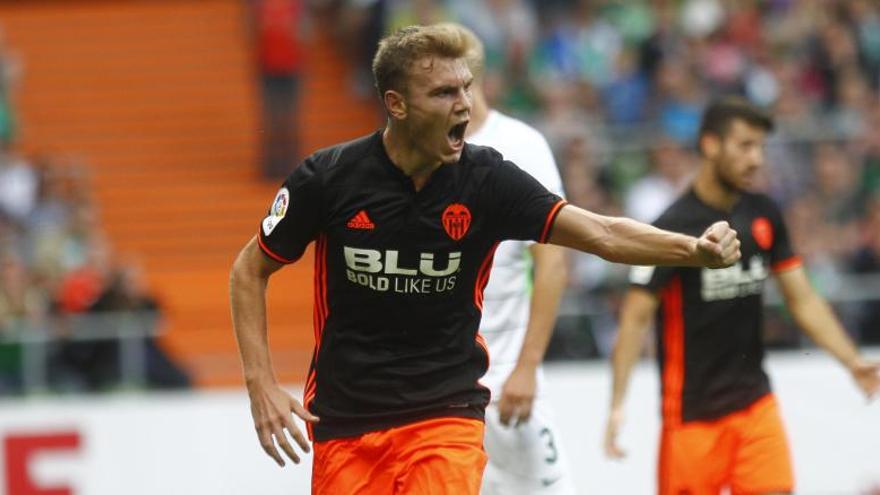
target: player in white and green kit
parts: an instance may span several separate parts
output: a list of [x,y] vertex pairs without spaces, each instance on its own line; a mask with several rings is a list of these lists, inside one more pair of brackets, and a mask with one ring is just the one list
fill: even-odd
[[[489,345],[490,368],[480,382],[491,390],[491,402],[486,412],[485,447],[490,458],[484,474],[482,495],[518,494],[565,495],[576,493],[559,435],[554,425],[551,408],[541,394],[543,377],[541,363],[554,326],[560,299],[566,283],[566,263],[564,249],[556,246],[525,241],[504,241],[497,249],[488,285],[484,293],[484,310],[480,330]],[[465,31],[473,46],[468,58],[470,67],[477,80],[472,89],[474,102],[465,141],[494,148],[531,175],[553,193],[563,196],[561,179],[550,148],[545,138],[535,129],[520,121],[489,108],[479,83],[483,60],[483,49],[478,39],[465,28],[457,26]]]

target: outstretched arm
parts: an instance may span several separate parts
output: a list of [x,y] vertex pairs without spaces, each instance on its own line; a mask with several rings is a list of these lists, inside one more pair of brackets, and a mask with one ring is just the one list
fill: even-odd
[[275,376],[270,356],[267,333],[266,290],[270,276],[284,265],[270,259],[262,253],[254,236],[242,250],[233,264],[230,276],[230,300],[234,331],[237,339],[245,380],[251,403],[251,411],[260,442],[265,452],[281,466],[285,463],[275,446],[275,441],[295,464],[299,462],[299,457],[288,441],[284,432],[285,428],[303,450],[309,453],[309,443],[292,420],[291,411],[305,421],[313,422],[319,419],[312,415],[295,399],[279,385]]
[[703,266],[714,268],[729,266],[740,258],[739,243],[734,230],[725,222],[718,222],[710,226],[699,239],[682,234],[667,231],[626,218],[602,216],[571,205],[566,205],[561,210],[554,221],[549,242],[595,254],[609,261],[637,265],[658,265]]
[[658,304],[656,296],[647,290],[638,288],[631,288],[626,294],[620,310],[620,320],[617,338],[612,355],[612,390],[609,415],[606,427],[604,443],[604,449],[607,456],[611,458],[623,458],[627,454],[617,445],[617,436],[623,421],[623,404],[627,390],[632,369],[638,359],[646,333],[652,320]]
[[536,374],[538,366],[542,363],[546,349],[552,334],[561,297],[567,282],[565,250],[557,246],[534,244],[530,248],[534,263],[534,277],[529,319],[525,336],[515,368],[504,383],[498,406],[501,424],[508,425],[512,418],[518,424],[527,421],[531,414],[532,406],[536,393]]
[[787,305],[799,327],[818,345],[834,356],[840,363],[848,369],[864,394],[871,400],[880,390],[880,363],[867,362],[862,359],[855,345],[849,337],[825,300],[815,292],[802,267],[796,267],[777,274],[777,279]]

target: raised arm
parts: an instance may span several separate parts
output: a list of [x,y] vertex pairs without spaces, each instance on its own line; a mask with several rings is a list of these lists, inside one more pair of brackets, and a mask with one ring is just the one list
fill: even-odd
[[664,230],[626,218],[602,216],[571,205],[566,205],[559,212],[553,225],[549,242],[595,254],[609,261],[637,265],[657,265],[702,266],[713,268],[729,266],[740,259],[739,242],[733,229],[725,222],[718,222],[710,226],[699,239],[689,236]]
[[303,406],[278,384],[272,365],[268,342],[266,299],[265,294],[270,276],[284,265],[271,259],[262,253],[255,236],[246,245],[239,254],[232,267],[230,277],[230,300],[233,324],[243,368],[244,377],[251,403],[251,410],[258,436],[264,451],[280,465],[284,466],[284,460],[275,448],[275,441],[294,463],[299,463],[299,457],[288,441],[284,432],[285,428],[304,451],[309,452],[309,443],[292,420],[291,412],[308,422],[318,421]]
[[864,394],[871,400],[880,390],[880,363],[868,362],[862,359],[855,345],[847,334],[824,298],[817,294],[808,279],[805,270],[801,267],[796,267],[775,274],[787,305],[799,327],[818,345],[834,356],[850,373]]
[[646,335],[658,305],[657,297],[648,290],[640,288],[631,288],[626,294],[621,307],[619,328],[612,356],[612,390],[609,413],[604,440],[604,451],[609,458],[623,458],[627,454],[617,445],[617,436],[624,419],[623,405],[632,369],[638,358]]

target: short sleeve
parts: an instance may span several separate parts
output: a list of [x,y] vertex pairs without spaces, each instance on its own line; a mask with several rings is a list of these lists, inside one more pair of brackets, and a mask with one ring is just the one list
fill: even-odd
[[561,197],[550,192],[534,178],[510,162],[504,161],[497,166],[490,177],[487,193],[490,203],[493,221],[502,239],[531,240],[545,242],[549,238],[552,225],[559,211],[565,203]]
[[310,157],[290,174],[277,193],[266,216],[262,221],[258,238],[260,247],[266,255],[281,263],[291,263],[299,259],[308,245],[317,235],[322,225],[321,179],[314,162]]
[[[776,272],[784,271],[794,267],[801,266],[802,262],[800,257],[795,253],[791,244],[789,233],[785,223],[784,218],[779,208],[771,199],[767,198],[767,217],[765,221],[769,222],[770,226],[770,264],[773,271]],[[752,226],[752,234],[760,245],[762,235],[767,236],[760,231],[765,228],[759,224],[762,218],[758,218]]]
[[666,286],[672,278],[678,267],[664,266],[631,266],[629,274],[629,282],[631,287],[639,287],[654,292],[658,292]]

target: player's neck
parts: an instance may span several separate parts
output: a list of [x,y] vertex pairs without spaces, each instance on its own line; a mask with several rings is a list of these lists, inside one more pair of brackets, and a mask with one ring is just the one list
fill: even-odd
[[467,139],[471,136],[479,131],[483,126],[488,118],[490,110],[484,94],[481,89],[478,88],[473,90],[473,102],[470,114],[470,121],[467,127],[465,135],[465,139]]
[[422,155],[409,137],[403,130],[394,128],[390,122],[382,134],[383,143],[387,154],[393,165],[400,169],[404,174],[412,179],[414,185],[417,191],[425,184],[432,173],[443,164],[439,161],[433,162]]
[[732,189],[723,183],[709,164],[703,163],[694,181],[693,185],[695,193],[700,200],[712,207],[723,211],[730,212],[738,201],[741,195],[740,191]]

